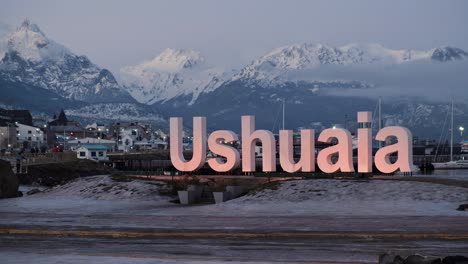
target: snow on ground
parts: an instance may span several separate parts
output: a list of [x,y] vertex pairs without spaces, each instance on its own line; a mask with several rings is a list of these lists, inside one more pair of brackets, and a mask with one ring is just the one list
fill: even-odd
[[166,191],[168,187],[162,182],[139,180],[134,180],[127,182],[115,181],[109,176],[96,176],[81,178],[67,184],[55,187],[36,194],[18,198],[0,200],[0,212],[29,212],[63,214],[112,214],[173,216],[182,215],[205,216],[288,216],[318,216],[322,215],[337,216],[422,216],[452,215],[468,216],[468,212],[455,210],[459,205],[468,202],[468,189],[437,184],[408,181],[371,180],[367,181],[345,180],[305,180],[287,181],[273,187],[264,189],[224,203],[190,206],[176,204],[169,201],[175,197],[161,195],[159,191]]
[[221,212],[227,213],[248,215],[252,214],[263,215],[385,215],[457,215],[468,216],[468,212],[455,210],[461,203],[468,203],[468,188],[456,187],[427,183],[403,181],[388,181],[376,180],[366,181],[332,180],[306,180],[304,181],[287,181],[276,188],[267,189],[232,200],[217,206]]
[[2,253],[2,258],[9,264],[17,264],[30,263],[33,258],[35,264],[74,264],[89,263],[112,264],[125,264],[129,263],[138,264],[175,264],[179,263],[202,264],[218,264],[222,263],[237,264],[255,264],[270,263],[272,262],[252,261],[235,261],[229,260],[223,261],[200,258],[200,260],[196,260],[188,258],[184,259],[183,257],[178,258],[170,257],[153,257],[119,256],[119,254],[115,254],[116,256],[85,255],[72,255],[74,254],[65,255],[37,254],[10,252],[12,253]]
[[[39,193],[17,198],[0,200],[0,212],[36,212],[46,213],[50,212],[59,213],[122,213],[126,214],[135,211],[143,212],[147,209],[153,209],[158,206],[167,206],[174,205],[169,202],[172,197],[161,195],[159,191],[166,191],[168,187],[165,183],[153,181],[135,180],[126,182],[122,181],[114,181],[109,175],[98,176],[79,178],[66,184],[47,189]],[[21,186],[21,189],[26,191],[35,188],[30,186]]]
[[160,191],[166,189],[167,185],[161,182],[137,180],[125,181],[115,181],[109,176],[106,175],[102,176],[98,176],[79,178],[71,182],[64,185],[60,185],[45,191],[39,195],[47,197],[74,197],[86,199],[105,200],[145,200],[150,201],[161,200],[166,201],[165,197],[159,195]]

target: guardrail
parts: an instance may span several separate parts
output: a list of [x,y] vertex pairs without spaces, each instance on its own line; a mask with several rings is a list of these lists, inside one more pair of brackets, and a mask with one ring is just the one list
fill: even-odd
[[[46,153],[42,154],[34,153],[25,153],[21,156],[25,159],[21,160],[19,172],[15,169],[12,170],[17,173],[27,173],[28,169],[28,166],[46,164],[56,163],[73,161],[77,160],[76,152],[59,152],[57,153]],[[4,155],[0,157],[0,159],[4,160],[9,161],[14,169],[16,166],[16,155]]]

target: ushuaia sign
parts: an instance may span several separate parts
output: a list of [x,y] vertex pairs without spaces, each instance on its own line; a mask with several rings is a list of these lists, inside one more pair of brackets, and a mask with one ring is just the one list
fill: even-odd
[[[188,172],[200,169],[206,162],[207,146],[212,153],[225,158],[213,158],[208,160],[208,164],[214,171],[221,172],[230,171],[242,165],[242,172],[255,172],[255,146],[258,139],[262,143],[263,149],[262,165],[264,172],[276,172],[276,143],[273,133],[267,130],[255,130],[255,116],[242,116],[241,120],[242,154],[235,148],[222,142],[238,141],[238,136],[233,131],[225,130],[219,130],[212,132],[207,138],[206,123],[206,117],[193,117],[193,157],[188,161],[183,157],[182,134],[183,129],[182,118],[170,118],[170,155],[173,166],[180,171]],[[299,161],[293,161],[293,130],[279,130],[279,161],[283,170],[290,173],[299,172],[314,172],[316,161],[320,170],[326,173],[345,172],[354,172],[352,150],[352,139],[349,131],[341,128],[330,128],[322,131],[318,137],[319,142],[329,143],[336,139],[337,144],[322,149],[315,158],[315,131],[311,129],[301,129],[301,156]],[[412,162],[412,134],[407,128],[395,126],[385,127],[378,131],[375,137],[376,141],[386,141],[393,137],[397,139],[395,143],[381,148],[377,151],[373,160],[372,151],[372,131],[371,126],[372,112],[357,112],[358,126],[357,136],[358,144],[358,155],[357,160],[359,173],[371,173],[373,162],[378,170],[384,173],[391,173],[399,170],[403,172],[411,172]],[[395,153],[397,157],[395,162],[390,162],[390,155]],[[336,162],[331,161],[334,155],[339,156]]]

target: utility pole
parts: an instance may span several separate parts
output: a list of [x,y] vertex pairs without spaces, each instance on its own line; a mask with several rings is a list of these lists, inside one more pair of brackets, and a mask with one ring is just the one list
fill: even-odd
[[[379,132],[382,128],[382,123],[381,102],[381,97],[379,97],[378,104],[378,126]],[[382,141],[379,141],[379,149],[382,148]]]
[[10,128],[10,123],[7,123],[7,134],[8,146],[7,144],[8,151],[10,148],[10,132],[9,134]]
[[453,161],[453,137],[454,129],[453,131],[454,125],[454,102],[452,97],[451,114],[451,132],[450,149],[450,161]]
[[283,97],[283,101],[282,116],[282,128],[284,131],[285,127],[285,100]]
[[65,130],[64,128],[63,135],[63,143],[64,141],[63,146],[63,151],[65,151],[66,147],[66,139],[65,134],[66,136]]

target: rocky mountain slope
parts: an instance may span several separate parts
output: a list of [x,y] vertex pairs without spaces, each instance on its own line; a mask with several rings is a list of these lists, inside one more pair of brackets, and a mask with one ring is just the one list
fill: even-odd
[[101,68],[93,63],[85,56],[76,55],[63,46],[47,38],[37,25],[25,20],[19,28],[5,35],[7,44],[3,51],[3,55],[0,62],[0,78],[11,81],[40,87],[53,92],[64,98],[74,100],[90,102],[129,102],[133,101],[123,89],[119,85],[112,74],[107,70]]

